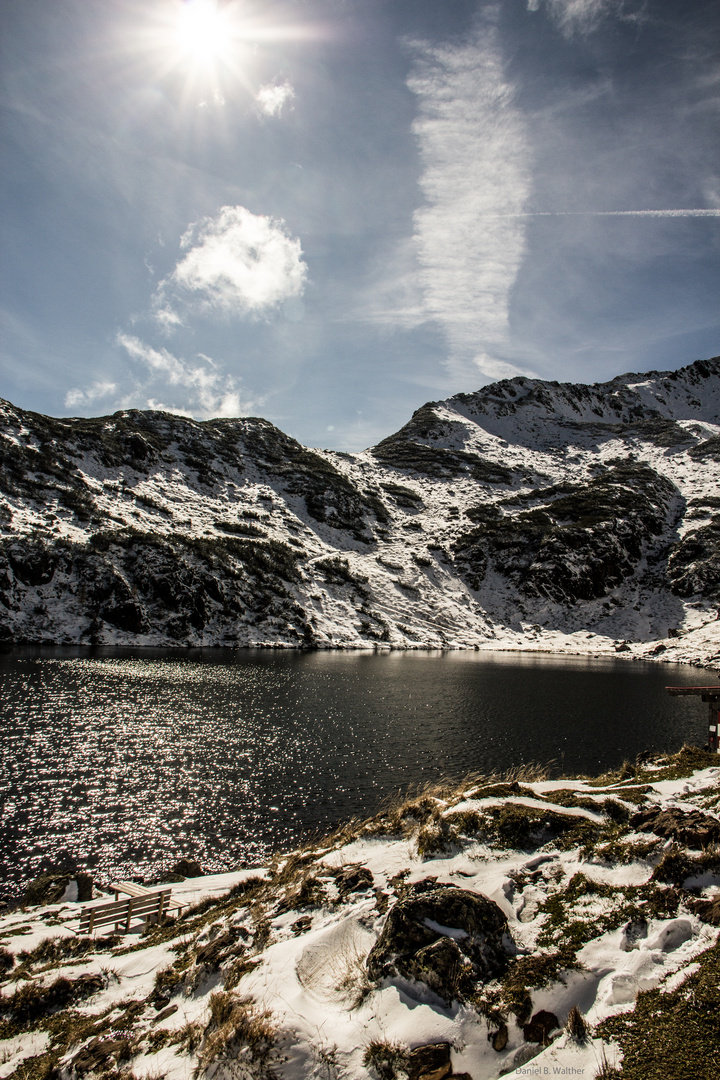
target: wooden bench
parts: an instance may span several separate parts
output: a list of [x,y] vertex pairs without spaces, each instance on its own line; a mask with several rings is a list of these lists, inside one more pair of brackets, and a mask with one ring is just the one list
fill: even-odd
[[171,889],[152,892],[145,890],[138,896],[130,896],[126,899],[85,908],[81,915],[79,929],[79,933],[91,934],[97,927],[114,924],[116,932],[119,926],[128,933],[132,920],[142,919],[147,927],[151,921],[161,922],[167,913]]
[[[114,893],[117,902],[122,894],[134,898],[155,894],[153,891],[144,886],[132,881],[120,881],[122,882],[112,883],[108,886]],[[165,905],[164,910],[166,914],[172,911],[179,917],[186,905],[181,904],[176,900],[170,897]]]

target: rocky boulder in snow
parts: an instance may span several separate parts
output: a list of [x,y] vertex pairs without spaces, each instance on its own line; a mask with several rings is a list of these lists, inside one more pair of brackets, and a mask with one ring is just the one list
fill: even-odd
[[499,907],[483,895],[426,879],[411,886],[406,895],[391,909],[379,938],[368,955],[367,970],[372,980],[397,977],[424,983],[439,996],[449,1001],[456,997],[461,974],[466,974],[474,981],[486,981],[502,973],[507,965],[507,920]]
[[58,903],[64,900],[72,902],[84,902],[92,899],[93,885],[93,879],[89,874],[66,871],[51,871],[39,875],[28,884],[22,898],[22,903],[27,906]]
[[557,1016],[553,1013],[546,1010],[540,1010],[532,1016],[531,1020],[523,1026],[523,1032],[526,1042],[539,1043],[546,1046],[549,1042],[549,1034],[560,1026]]
[[720,841],[720,820],[696,810],[687,811],[674,807],[664,809],[654,805],[638,812],[630,818],[630,825],[638,831],[651,832],[658,836],[676,840],[695,849],[703,848],[713,841]]
[[449,1042],[439,1042],[417,1047],[408,1055],[407,1072],[409,1080],[441,1080],[452,1075],[451,1056],[451,1050]]

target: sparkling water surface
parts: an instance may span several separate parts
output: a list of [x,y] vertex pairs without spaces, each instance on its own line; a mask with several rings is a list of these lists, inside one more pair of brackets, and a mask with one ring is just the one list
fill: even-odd
[[705,743],[705,707],[694,698],[669,698],[666,685],[703,685],[708,675],[687,666],[514,653],[314,652],[197,650],[191,651],[42,649],[0,655],[1,764],[0,771],[0,856],[3,880],[10,892],[42,869],[64,865],[90,869],[99,882],[120,875],[153,878],[184,854],[196,858],[207,871],[261,863],[271,852],[358,815],[372,814],[385,796],[428,780],[505,770],[526,762],[552,762],[555,773],[596,773],[644,750],[676,750],[685,742]]

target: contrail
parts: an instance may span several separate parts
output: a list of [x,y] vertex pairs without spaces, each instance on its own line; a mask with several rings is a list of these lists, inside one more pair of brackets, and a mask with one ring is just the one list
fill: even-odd
[[720,217],[720,209],[665,209],[663,210],[625,210],[603,211],[538,211],[520,212],[509,214],[488,214],[482,216],[493,217],[526,217],[549,216],[617,216],[650,217]]

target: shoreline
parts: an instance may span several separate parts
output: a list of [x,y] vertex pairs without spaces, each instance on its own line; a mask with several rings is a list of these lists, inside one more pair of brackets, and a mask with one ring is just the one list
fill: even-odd
[[[188,906],[178,921],[108,937],[78,938],[73,930],[81,905],[64,902],[1,914],[4,1080],[45,1080],[106,1072],[131,1080],[233,1077],[299,1080],[319,1075],[337,1080],[403,1080],[411,1062],[440,1054],[454,1076],[482,1080],[538,1074],[593,1075],[601,1062],[622,1063],[630,1080],[656,1078],[637,1047],[654,1046],[658,1067],[691,1054],[697,1077],[718,1049],[716,1025],[697,1027],[697,996],[705,986],[720,986],[720,763],[704,751],[689,748],[599,776],[545,780],[538,770],[470,779],[395,797],[379,813],[270,858],[264,868],[187,879],[171,887]],[[463,979],[433,958],[404,969],[400,938],[393,938],[387,960],[380,948],[393,926],[396,906],[406,920],[430,902],[436,905],[434,940],[463,955]],[[480,904],[506,927],[505,956],[492,971],[481,974],[472,921],[461,934],[463,914],[442,912],[459,899]],[[69,1004],[49,1007],[62,984]],[[710,830],[700,848],[698,829]]]
[[[193,653],[214,652],[228,654],[261,651],[278,651],[305,654],[324,652],[391,654],[408,652],[433,654],[459,652],[532,654],[582,657],[592,659],[612,659],[658,663],[676,663],[703,668],[720,667],[720,622],[713,621],[698,629],[710,626],[716,627],[716,633],[709,637],[704,650],[698,641],[696,651],[689,649],[684,639],[698,632],[690,630],[681,636],[647,642],[618,641],[610,638],[599,638],[604,645],[595,643],[582,648],[578,642],[566,640],[577,636],[557,633],[551,641],[500,641],[488,640],[472,643],[460,642],[441,645],[428,643],[409,644],[353,642],[320,643],[312,645],[300,645],[292,642],[263,640],[241,645],[212,643],[179,645],[162,641],[152,643],[120,642],[96,644],[77,642],[19,642],[11,645],[0,643],[0,657],[28,653],[38,654],[45,650],[76,650],[85,654],[102,654],[108,652],[150,653],[162,650],[164,655],[187,656]],[[599,635],[582,632],[586,636],[595,638]],[[711,649],[713,655],[702,655]]]

